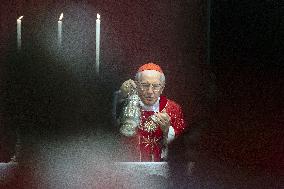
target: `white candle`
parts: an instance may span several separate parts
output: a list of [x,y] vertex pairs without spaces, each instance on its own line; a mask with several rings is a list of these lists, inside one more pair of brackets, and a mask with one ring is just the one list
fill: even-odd
[[58,21],[58,46],[61,47],[62,43],[62,25],[63,13],[61,13],[61,14]]
[[96,72],[98,76],[99,74],[100,59],[99,55],[100,57],[100,16],[101,15],[97,14],[96,25]]
[[20,16],[17,20],[17,49],[20,50],[21,48],[21,20],[23,17],[24,16]]

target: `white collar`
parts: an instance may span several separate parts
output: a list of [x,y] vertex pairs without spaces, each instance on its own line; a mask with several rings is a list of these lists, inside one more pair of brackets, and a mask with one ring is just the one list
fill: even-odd
[[159,112],[159,106],[160,96],[157,101],[156,101],[154,105],[150,106],[145,105],[140,99],[140,105],[142,109],[142,110],[149,111]]

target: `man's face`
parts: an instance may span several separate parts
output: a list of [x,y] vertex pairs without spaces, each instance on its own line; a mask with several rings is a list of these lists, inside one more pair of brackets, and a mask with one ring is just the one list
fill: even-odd
[[151,106],[155,104],[159,97],[161,95],[164,88],[164,84],[160,82],[162,81],[160,80],[161,76],[161,73],[157,72],[151,73],[146,73],[142,72],[142,76],[141,76],[139,81],[137,81],[137,86],[138,94],[142,102],[146,105]]

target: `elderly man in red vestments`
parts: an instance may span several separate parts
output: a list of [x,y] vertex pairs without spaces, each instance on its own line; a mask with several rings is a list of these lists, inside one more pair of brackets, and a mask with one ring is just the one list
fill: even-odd
[[165,85],[165,76],[160,66],[153,63],[147,63],[140,67],[137,73],[134,81],[130,79],[124,82],[120,88],[123,104],[123,109],[120,120],[120,133],[127,137],[126,141],[135,145],[137,161],[162,161],[166,159],[168,146],[172,140],[184,132],[186,126],[183,115],[183,112],[180,106],[175,102],[162,95]]

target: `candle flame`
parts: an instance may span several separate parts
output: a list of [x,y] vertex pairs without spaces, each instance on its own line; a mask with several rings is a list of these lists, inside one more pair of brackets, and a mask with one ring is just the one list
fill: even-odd
[[59,20],[60,22],[63,18],[63,14],[62,12],[59,18]]
[[20,20],[24,17],[22,16],[21,16],[17,19]]
[[100,14],[97,14],[97,19],[100,19]]

